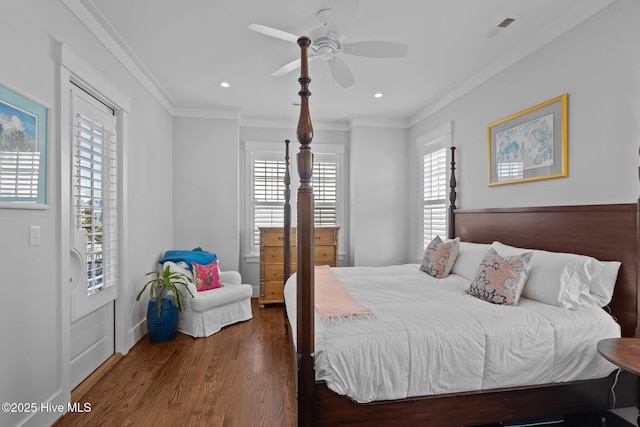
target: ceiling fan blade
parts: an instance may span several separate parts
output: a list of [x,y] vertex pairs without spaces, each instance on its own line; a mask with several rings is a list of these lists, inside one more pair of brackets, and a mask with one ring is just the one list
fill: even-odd
[[[271,75],[274,76],[281,76],[297,69],[300,68],[301,64],[301,59],[299,58],[288,63],[282,67],[274,71]],[[308,58],[309,62],[315,58],[317,56],[311,56],[311,54]]]
[[299,58],[287,63],[287,64],[271,73],[272,76],[281,76],[290,72],[298,68],[300,68],[301,64],[301,59]]
[[341,59],[337,57],[335,57],[327,61],[330,71],[332,74],[334,81],[344,88],[351,86],[355,83],[354,77],[351,71]]
[[348,43],[344,45],[344,53],[347,54],[375,58],[400,58],[405,56],[408,49],[408,45],[400,43],[380,41],[366,41],[364,42],[360,42]]
[[253,24],[253,23],[248,26],[249,29],[269,36],[296,43],[299,37],[293,34],[284,31],[258,24]]
[[325,24],[326,28],[338,35],[343,35],[354,19],[359,4],[359,0],[336,0],[331,9]]

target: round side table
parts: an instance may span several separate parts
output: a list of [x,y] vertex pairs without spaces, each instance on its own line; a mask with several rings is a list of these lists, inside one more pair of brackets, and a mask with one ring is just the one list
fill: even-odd
[[[640,338],[612,338],[599,341],[597,345],[597,350],[601,356],[621,369],[629,372],[640,377]],[[639,415],[637,421],[640,426],[640,417]],[[638,406],[640,409],[640,401]]]

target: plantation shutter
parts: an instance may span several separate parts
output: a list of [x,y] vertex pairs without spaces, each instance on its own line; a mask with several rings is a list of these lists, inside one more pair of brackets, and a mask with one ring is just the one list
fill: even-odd
[[254,220],[253,241],[254,245],[259,245],[259,227],[282,227],[284,224],[284,184],[285,164],[285,160],[265,160],[255,159],[253,162],[252,172],[253,182],[253,196],[252,198],[254,207],[253,212]]
[[314,163],[312,180],[312,184],[314,191],[314,224],[316,227],[325,226],[333,226],[337,225],[338,200],[338,163],[336,159],[332,161],[319,161]]
[[115,284],[117,279],[117,250],[118,246],[117,201],[117,157],[116,136],[114,132],[106,130],[102,125],[88,118],[80,112],[74,114],[74,148],[73,161],[74,173],[73,177],[74,219],[76,229],[84,230],[86,238],[87,288],[90,294]]
[[446,148],[440,148],[433,151],[429,151],[425,150],[423,154],[422,168],[423,172],[423,247],[427,246],[435,236],[439,236],[444,239],[447,237],[447,207],[446,194],[447,190],[446,177],[447,173],[446,168],[447,157]]

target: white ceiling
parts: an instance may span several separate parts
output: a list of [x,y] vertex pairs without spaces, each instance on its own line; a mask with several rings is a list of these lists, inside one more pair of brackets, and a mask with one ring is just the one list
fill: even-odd
[[[377,40],[399,42],[409,44],[407,57],[399,59],[377,59],[345,55],[341,57],[355,76],[356,84],[346,89],[333,82],[326,62],[316,59],[309,64],[311,113],[314,121],[348,121],[355,117],[375,118],[410,123],[429,111],[461,94],[590,16],[613,0],[362,0],[346,33],[346,42]],[[123,51],[174,109],[234,110],[243,119],[298,120],[299,108],[293,104],[299,101],[299,69],[280,77],[271,77],[272,72],[300,55],[300,48],[294,43],[250,31],[247,27],[250,23],[258,23],[298,35],[307,35],[320,24],[315,15],[318,10],[332,7],[335,0],[79,0],[81,4],[113,38]],[[510,27],[491,39],[486,36],[506,17],[517,19]],[[220,81],[230,82],[231,88],[220,88]],[[382,98],[373,98],[375,92],[384,93]]]

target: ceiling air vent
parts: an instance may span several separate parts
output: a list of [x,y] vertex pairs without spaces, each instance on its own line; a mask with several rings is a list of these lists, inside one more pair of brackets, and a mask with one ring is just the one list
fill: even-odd
[[500,33],[515,21],[515,18],[506,18],[498,24],[495,28],[486,35],[486,37],[491,38],[496,36]]

